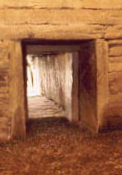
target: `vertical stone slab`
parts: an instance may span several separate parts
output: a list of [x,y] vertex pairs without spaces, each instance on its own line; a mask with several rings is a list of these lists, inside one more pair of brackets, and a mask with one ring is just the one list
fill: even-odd
[[79,121],[79,75],[78,77],[79,69],[79,54],[78,52],[74,52],[73,54],[72,52],[72,58],[73,56],[72,63],[72,74],[73,78],[72,89],[72,98],[71,96],[72,104],[72,121],[77,122]]
[[10,67],[10,109],[12,120],[11,137],[24,137],[26,133],[26,129],[25,124],[26,118],[25,114],[26,114],[25,104],[24,89],[24,85],[23,68],[23,60],[21,42],[19,41],[12,41],[11,44]]
[[95,46],[95,42],[93,41],[87,41],[89,42],[84,42],[81,46],[81,50],[79,54],[79,98],[80,116],[80,120],[82,127],[87,129],[88,130],[93,133],[96,133],[97,131],[98,124],[97,113],[97,76],[96,63],[96,59]]
[[108,102],[109,93],[108,84],[108,45],[107,41],[106,41],[102,39],[98,39],[97,41],[96,39],[96,51],[97,67],[96,65],[97,69],[97,111],[98,125],[98,129],[99,131],[102,127],[104,115],[104,109],[105,109]]
[[0,142],[2,142],[8,140],[10,136],[11,119],[10,115],[9,106],[9,71],[10,73],[9,66],[9,60],[10,62],[9,54],[10,49],[9,47],[10,45],[9,41],[4,40],[0,40]]
[[65,84],[65,86],[64,90],[66,91],[64,91],[65,95],[65,104],[66,116],[69,121],[72,121],[72,87],[73,81],[72,72],[73,74],[72,66],[73,56],[72,58],[72,53],[67,52],[67,54],[66,52],[64,56],[65,58],[65,67],[64,65],[65,73],[65,82],[64,80]]

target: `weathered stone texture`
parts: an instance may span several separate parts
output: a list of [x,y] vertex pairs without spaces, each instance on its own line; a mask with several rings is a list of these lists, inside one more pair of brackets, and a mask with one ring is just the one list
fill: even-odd
[[10,102],[10,106],[9,104],[10,109],[11,123],[12,123],[11,128],[11,134],[10,132],[11,137],[21,137],[25,136],[26,132],[25,123],[26,125],[26,105],[25,101],[24,84],[24,76],[23,59],[21,43],[18,41],[10,41],[10,63],[9,84],[9,88],[10,94],[9,92]]
[[74,1],[68,0],[51,0],[53,1],[45,0],[28,0],[30,1],[26,0],[19,1],[17,0],[9,0],[3,1],[5,0],[0,0],[0,7],[3,8],[83,8],[87,9],[89,8],[98,9],[96,8],[105,9],[120,9],[122,8],[122,4],[121,0],[115,1],[117,0],[100,0],[102,1],[96,0],[91,0],[93,1],[85,0],[78,0]]
[[40,77],[41,93],[48,98],[54,100],[59,106],[63,106],[63,107],[66,111],[66,115],[71,121],[71,105],[72,101],[71,97],[72,91],[72,84],[73,80],[72,73],[72,54],[68,53],[61,53],[63,54],[58,54],[50,56],[45,57],[41,57],[39,60]]
[[122,92],[121,89],[122,89],[121,85],[121,81],[122,73],[121,72],[117,73],[118,72],[112,72],[114,73],[110,73],[109,76],[109,86],[110,94],[115,95],[113,94],[118,94]]
[[122,94],[117,94],[119,95],[114,95],[109,97],[109,100],[108,105],[107,103],[103,111],[102,125],[102,129],[104,128],[108,129],[113,128],[118,128],[118,129],[122,127],[122,99],[121,101],[122,97]]
[[6,42],[2,41],[0,41],[0,140],[3,140],[9,137],[10,131],[10,125],[11,123],[9,113],[9,44],[6,40]]
[[112,127],[118,127],[122,126],[122,112],[121,108],[122,108],[122,87],[122,41],[121,39],[119,40],[109,40],[108,43],[108,85],[109,91],[108,98],[108,102],[104,108],[103,111],[103,126],[107,127],[105,128]]
[[20,1],[14,0],[6,1],[0,0],[0,22],[1,20],[0,29],[0,34],[1,32],[0,38],[4,39],[9,38],[13,39],[34,38],[63,39],[68,39],[73,38],[71,39],[96,38],[116,38],[122,36],[121,27],[122,29],[122,2],[119,0],[119,2],[114,0],[112,2],[109,0],[103,0],[101,1],[95,0],[91,2],[88,0],[83,1],[79,0],[72,2],[69,0],[65,1],[63,0],[57,1],[59,0],[54,0],[50,2],[49,0],[43,1],[35,1],[33,0],[29,1],[25,0]]
[[122,40],[112,40],[114,41],[109,41],[108,44],[109,48],[108,53],[109,57],[108,58],[109,63],[108,67],[109,77],[109,84],[110,94],[114,95],[118,95],[122,93],[121,80],[122,82]]
[[[96,57],[97,61],[96,65],[97,79],[96,78],[97,89],[96,96],[94,96],[95,88],[93,87],[91,103],[94,107],[95,97],[97,101],[96,108],[92,109],[91,104],[86,104],[89,105],[94,118],[96,112],[99,117],[97,125],[101,125],[103,116],[101,115],[109,116],[109,112],[113,110],[107,110],[107,102],[113,104],[109,108],[117,109],[112,113],[117,116],[115,111],[119,110],[119,121],[116,117],[116,121],[121,123],[122,115],[120,108],[117,108],[121,97],[122,91],[121,81],[122,81],[122,13],[122,0],[78,0],[74,1],[68,0],[20,0],[22,1],[14,0],[0,0],[0,72],[0,138],[8,137],[10,133],[10,119],[12,116],[12,134],[21,135],[25,135],[25,114],[24,107],[25,109],[24,93],[22,59],[21,40],[26,39],[40,39],[67,40],[94,39],[100,42],[96,42],[97,46]],[[58,101],[62,97],[61,101],[65,100],[61,92],[60,98],[57,95]],[[87,88],[85,82],[83,82],[84,88]],[[23,127],[17,127],[20,122]],[[112,116],[110,124],[114,121]],[[91,76],[90,82],[94,79]],[[105,124],[108,118],[105,117]],[[88,75],[85,76],[89,79]]]
[[81,49],[79,57],[79,103],[80,109],[79,107],[80,113],[80,119],[82,126],[90,130],[92,131],[90,132],[97,132],[98,119],[97,116],[97,88],[96,84],[97,80],[96,67],[96,60],[94,42],[87,42],[81,46]]

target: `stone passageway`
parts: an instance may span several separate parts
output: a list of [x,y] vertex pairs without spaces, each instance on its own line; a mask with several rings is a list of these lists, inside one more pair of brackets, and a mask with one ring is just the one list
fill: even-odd
[[36,56],[34,55],[27,55],[26,59],[27,63],[26,72],[27,70],[27,87],[28,109],[28,114],[29,118],[33,118],[37,119],[37,118],[58,117],[65,117],[69,118],[70,111],[70,107],[72,88],[72,53],[57,53],[59,54],[49,55]]
[[43,96],[34,96],[32,97],[28,97],[28,112],[29,118],[36,118],[34,119],[39,118],[54,117],[65,117],[65,112],[62,106],[59,105],[54,102],[55,101],[50,100],[47,98]]

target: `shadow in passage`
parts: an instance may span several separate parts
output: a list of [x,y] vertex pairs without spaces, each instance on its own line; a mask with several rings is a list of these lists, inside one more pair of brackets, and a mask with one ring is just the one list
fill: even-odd
[[72,127],[73,124],[68,121],[69,120],[63,117],[56,118],[52,117],[48,117],[50,118],[43,118],[29,119],[27,122],[27,135],[36,135],[38,133],[44,131],[42,132],[46,131],[45,132],[50,128],[55,128],[56,131],[56,128],[60,128],[61,129],[65,127],[66,128]]
[[100,130],[100,133],[109,133],[117,130],[118,131],[122,131],[122,126],[120,125],[116,126],[112,126],[108,124],[109,125],[105,125],[107,126],[103,128]]

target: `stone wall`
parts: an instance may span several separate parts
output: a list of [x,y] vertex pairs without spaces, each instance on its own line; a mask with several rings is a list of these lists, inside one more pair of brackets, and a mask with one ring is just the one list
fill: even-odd
[[[122,88],[121,84],[122,74],[122,65],[121,61],[122,53],[122,0],[78,0],[74,1],[68,0],[28,0],[0,0],[0,100],[0,131],[1,139],[5,134],[5,138],[8,138],[12,133],[19,132],[22,136],[25,132],[24,123],[22,128],[15,127],[17,123],[24,122],[24,111],[23,106],[24,102],[22,97],[23,91],[22,67],[21,40],[28,39],[58,40],[77,40],[90,39],[98,41],[99,48],[97,52],[97,57],[101,59],[97,63],[97,68],[99,79],[97,82],[97,103],[100,108],[99,117],[105,124],[111,118],[109,124],[115,123],[115,118],[109,116],[111,109],[114,109],[112,116],[119,116],[116,123],[121,123],[121,119],[122,114],[121,107],[121,102]],[[14,124],[14,129],[10,130],[9,121]],[[104,81],[102,77],[106,78],[106,84],[102,83]],[[106,66],[100,64],[103,60]],[[102,49],[103,53],[101,53],[101,48],[105,47],[107,49]],[[108,71],[103,71],[105,66]],[[21,110],[22,121],[19,113]],[[12,111],[9,113],[9,108]],[[17,117],[17,116],[19,116],[19,121]]]
[[40,57],[39,62],[40,76],[41,94],[54,101],[60,106],[61,106],[65,109],[66,113],[66,117],[68,117],[71,121],[71,110],[72,84],[72,54],[68,53],[60,53],[62,54],[51,55]]
[[0,139],[5,139],[9,137],[10,131],[10,126],[11,122],[9,114],[10,110],[9,112],[9,73],[10,69],[8,68],[10,68],[9,63],[10,59],[9,61],[9,43],[4,41],[0,41]]
[[121,39],[119,40],[109,40],[108,43],[108,84],[109,92],[108,99],[108,103],[105,107],[103,120],[103,124],[106,128],[113,127],[121,128],[122,126],[122,41]]
[[122,95],[122,40],[112,40],[114,41],[109,41],[108,43],[109,47],[108,54],[109,55],[108,60],[109,64],[108,66],[109,80],[109,84],[110,96]]
[[41,1],[37,0],[22,0],[18,2],[18,0],[0,0],[0,22],[1,20],[0,29],[0,34],[1,32],[0,38],[5,39],[13,39],[34,38],[57,39],[78,39],[88,38],[86,39],[93,38],[112,38],[112,39],[121,37],[122,35],[121,26],[122,28],[122,4],[121,0],[116,1],[114,0],[92,0],[92,3],[88,0],[77,0],[74,2],[70,0],[54,0],[50,2],[49,0],[45,0]]

